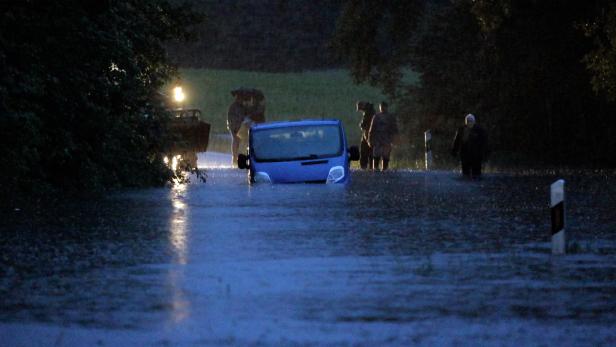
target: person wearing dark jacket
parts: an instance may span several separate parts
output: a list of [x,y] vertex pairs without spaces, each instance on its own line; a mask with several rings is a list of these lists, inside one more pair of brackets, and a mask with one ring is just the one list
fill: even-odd
[[362,131],[362,135],[360,145],[360,167],[363,169],[372,169],[372,162],[373,158],[372,153],[372,149],[368,143],[369,137],[369,132],[375,112],[374,106],[370,102],[358,101],[356,107],[358,112],[362,112],[363,116],[361,121],[359,125]]
[[465,118],[465,125],[458,129],[454,138],[451,151],[453,156],[459,156],[461,162],[462,172],[465,177],[477,179],[481,177],[481,168],[483,160],[485,159],[488,151],[488,146],[487,133],[483,128],[476,124],[475,115],[469,114]]

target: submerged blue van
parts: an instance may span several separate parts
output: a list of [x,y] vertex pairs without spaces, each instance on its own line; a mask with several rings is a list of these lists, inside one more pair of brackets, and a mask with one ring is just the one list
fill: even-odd
[[250,128],[248,154],[239,154],[238,159],[238,168],[249,170],[249,178],[251,183],[265,182],[270,183],[345,183],[349,181],[350,161],[359,159],[359,149],[355,146],[349,148],[341,120],[303,120],[301,121],[288,121],[257,124]]

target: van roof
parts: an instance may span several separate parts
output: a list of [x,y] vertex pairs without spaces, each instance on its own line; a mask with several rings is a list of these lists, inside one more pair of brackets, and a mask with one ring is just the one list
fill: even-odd
[[277,128],[298,126],[317,125],[337,125],[341,124],[341,121],[337,119],[320,120],[312,119],[307,119],[303,120],[281,121],[262,123],[251,126],[254,130],[262,129]]

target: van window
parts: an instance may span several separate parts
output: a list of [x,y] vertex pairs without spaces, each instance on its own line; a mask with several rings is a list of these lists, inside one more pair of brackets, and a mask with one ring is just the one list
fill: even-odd
[[252,148],[255,160],[261,162],[269,162],[314,159],[340,156],[343,151],[343,145],[342,141],[341,130],[338,125],[333,124],[331,125],[318,125],[296,126],[279,128],[261,129],[252,132]]

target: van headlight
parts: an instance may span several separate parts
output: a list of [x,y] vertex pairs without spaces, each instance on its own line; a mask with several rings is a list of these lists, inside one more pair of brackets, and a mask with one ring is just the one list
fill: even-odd
[[326,183],[336,183],[340,181],[344,178],[345,174],[344,168],[341,166],[335,166],[330,169],[327,179]]
[[271,180],[269,175],[265,172],[256,172],[254,178],[254,182],[257,183],[271,183]]

